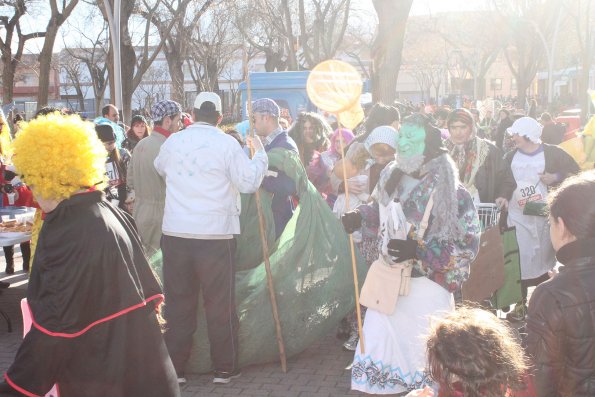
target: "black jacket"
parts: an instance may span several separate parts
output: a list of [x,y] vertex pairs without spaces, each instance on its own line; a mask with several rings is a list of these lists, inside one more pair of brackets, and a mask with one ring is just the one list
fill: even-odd
[[47,214],[39,236],[27,294],[34,325],[24,339],[6,376],[7,383],[0,383],[0,396],[23,395],[25,390],[32,395],[43,395],[57,382],[61,397],[138,396],[172,397],[180,395],[176,374],[164,343],[155,313],[156,307],[163,297],[160,287],[149,265],[131,217],[106,202],[102,193],[97,191],[74,196],[60,203],[56,209]]
[[501,180],[504,169],[502,159],[502,151],[490,142],[486,141],[489,147],[489,151],[487,156],[483,163],[479,168],[475,177],[474,184],[477,189],[482,203],[493,203],[497,197],[498,187]]
[[557,252],[557,260],[565,265],[556,277],[538,286],[534,292],[529,303],[527,327],[527,350],[534,364],[534,382],[538,397],[560,396],[567,397],[591,397],[595,395],[595,239],[570,242]]

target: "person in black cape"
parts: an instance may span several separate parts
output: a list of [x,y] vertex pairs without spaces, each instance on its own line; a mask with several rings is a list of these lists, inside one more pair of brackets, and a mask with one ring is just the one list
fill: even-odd
[[43,396],[56,384],[60,397],[180,396],[176,375],[162,337],[158,313],[163,296],[160,286],[150,267],[131,217],[106,201],[100,187],[104,175],[105,150],[96,135],[92,124],[83,121],[77,116],[63,116],[55,114],[39,118],[25,125],[14,143],[16,168],[31,187],[34,195],[45,215],[33,262],[27,297],[33,324],[22,343],[0,386],[0,396]]

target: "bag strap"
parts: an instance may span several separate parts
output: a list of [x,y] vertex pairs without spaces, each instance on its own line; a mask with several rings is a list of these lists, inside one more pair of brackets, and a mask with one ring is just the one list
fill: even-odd
[[429,218],[431,214],[431,211],[433,207],[434,202],[433,204],[434,191],[432,191],[426,207],[424,213],[420,226],[417,232],[417,238],[421,240],[424,236],[427,229],[429,225]]

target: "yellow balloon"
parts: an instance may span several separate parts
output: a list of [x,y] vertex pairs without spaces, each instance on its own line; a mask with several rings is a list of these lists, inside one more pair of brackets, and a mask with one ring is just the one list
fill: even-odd
[[359,101],[357,101],[351,108],[342,112],[338,114],[338,120],[340,125],[352,130],[364,119],[364,111]]
[[347,63],[335,60],[329,60],[318,64],[310,73],[307,82],[307,92],[310,99],[319,109],[335,114],[340,113],[351,108],[355,103],[359,101],[363,84],[361,77],[355,68]]

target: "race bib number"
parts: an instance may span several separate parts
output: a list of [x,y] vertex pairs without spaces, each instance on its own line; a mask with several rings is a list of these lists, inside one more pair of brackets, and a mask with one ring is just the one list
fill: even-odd
[[515,199],[519,207],[522,208],[526,205],[527,202],[536,201],[544,201],[545,197],[544,196],[538,187],[539,181],[537,183],[525,182],[519,182],[517,188],[515,192]]
[[120,181],[118,171],[113,162],[109,162],[107,163],[106,164],[106,175],[109,181],[109,185],[112,186],[116,186],[120,184]]

